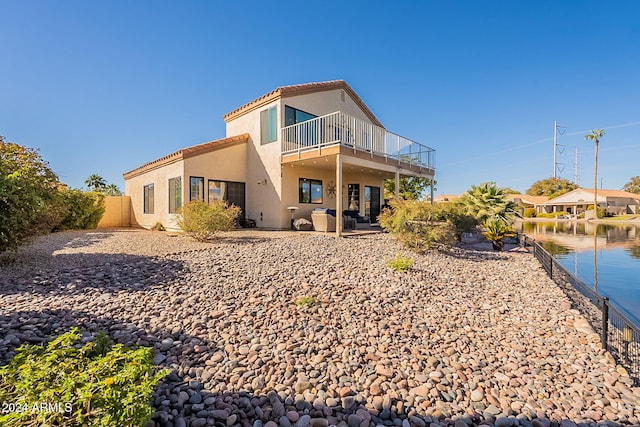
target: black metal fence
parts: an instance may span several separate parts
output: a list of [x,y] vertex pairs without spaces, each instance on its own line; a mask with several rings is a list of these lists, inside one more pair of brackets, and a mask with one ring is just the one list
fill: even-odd
[[586,297],[598,308],[601,314],[600,323],[592,325],[600,332],[602,346],[613,356],[620,365],[624,366],[636,386],[640,386],[640,325],[628,317],[605,296],[600,295],[592,288],[576,277],[563,266],[548,252],[538,243],[523,234],[520,238],[521,244],[533,253],[549,276],[558,284],[563,285],[567,283]]

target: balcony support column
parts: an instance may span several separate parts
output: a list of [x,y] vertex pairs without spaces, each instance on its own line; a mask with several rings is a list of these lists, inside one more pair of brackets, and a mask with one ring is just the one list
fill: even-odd
[[396,171],[395,174],[395,180],[394,193],[394,197],[397,201],[399,199],[399,195],[400,179],[400,175],[399,171]]
[[435,181],[433,177],[432,177],[430,181],[430,198],[431,204],[434,204],[434,183]]
[[343,225],[343,217],[342,213],[343,209],[342,207],[343,193],[342,189],[343,187],[342,164],[342,159],[340,154],[337,154],[336,157],[336,237],[340,237],[342,233]]

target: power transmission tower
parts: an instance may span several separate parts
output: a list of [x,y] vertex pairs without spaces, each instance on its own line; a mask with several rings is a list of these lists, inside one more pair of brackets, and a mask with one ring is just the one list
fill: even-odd
[[559,126],[557,121],[554,121],[554,164],[553,177],[557,179],[557,172],[564,172],[565,164],[557,161],[557,154],[564,154],[565,146],[557,143],[557,138],[558,134],[562,135],[566,132],[566,128],[563,126]]

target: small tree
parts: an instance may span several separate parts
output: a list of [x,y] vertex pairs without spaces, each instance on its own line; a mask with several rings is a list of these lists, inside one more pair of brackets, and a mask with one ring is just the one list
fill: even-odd
[[561,178],[556,178],[553,177],[536,181],[531,186],[525,193],[532,196],[546,196],[550,198],[554,198],[578,188],[576,184],[571,181]]
[[[421,200],[423,194],[431,185],[431,180],[426,178],[412,177],[401,177],[399,181],[399,197],[405,200]],[[394,198],[395,192],[395,179],[387,179],[384,183],[384,195],[385,199],[390,199]],[[435,179],[434,184],[435,186]]]
[[640,176],[635,176],[631,178],[630,178],[629,182],[628,182],[624,185],[623,190],[629,192],[633,193],[640,194]]
[[19,243],[28,238],[37,234],[50,231],[41,222],[46,215],[51,202],[57,193],[58,179],[56,175],[49,167],[47,162],[42,159],[37,150],[6,141],[0,137],[0,252],[10,249],[15,249]]
[[178,226],[185,232],[199,241],[205,241],[213,237],[219,232],[232,230],[240,213],[240,208],[234,205],[229,206],[225,201],[214,201],[209,205],[201,201],[196,200],[189,203],[178,210]]

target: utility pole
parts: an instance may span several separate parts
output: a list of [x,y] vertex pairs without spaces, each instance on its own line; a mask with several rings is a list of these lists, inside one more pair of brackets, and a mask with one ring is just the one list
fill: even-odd
[[[553,140],[554,142],[554,156],[553,160],[554,164],[553,174],[553,178],[557,178],[557,173],[558,169],[561,173],[564,169],[564,163],[559,163],[557,160],[557,153],[563,154],[565,146],[557,143],[557,138],[558,134],[563,135],[565,131],[565,127],[559,126],[557,121],[554,121],[554,136]],[[560,127],[563,130],[559,130]]]
[[579,154],[577,146],[575,149],[574,168],[574,184],[577,185],[578,185],[579,175],[579,169],[578,162]]

